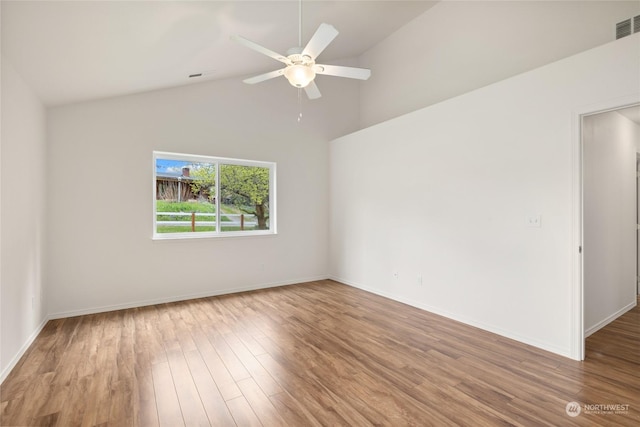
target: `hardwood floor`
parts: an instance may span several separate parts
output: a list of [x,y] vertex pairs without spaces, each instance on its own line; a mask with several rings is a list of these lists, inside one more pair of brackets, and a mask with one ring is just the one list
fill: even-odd
[[[331,281],[326,281],[50,321],[1,387],[1,426],[47,425],[54,426],[282,426],[453,425],[582,426],[604,425],[636,426],[640,425],[640,311],[638,307],[587,339],[587,361],[577,362]],[[571,418],[564,409],[571,400],[583,404],[582,413]],[[607,408],[589,405],[619,404],[618,413],[604,413]]]

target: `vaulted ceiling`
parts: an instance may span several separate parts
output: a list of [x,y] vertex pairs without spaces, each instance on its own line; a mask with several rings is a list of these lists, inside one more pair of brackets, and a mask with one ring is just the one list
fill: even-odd
[[[1,22],[2,54],[30,86],[45,105],[50,106],[201,82],[210,79],[239,78],[276,69],[281,65],[272,59],[231,42],[229,37],[234,34],[241,35],[280,53],[298,44],[299,1],[295,0],[282,1],[78,1],[2,1]],[[302,6],[303,45],[309,40],[321,22],[332,24],[341,32],[320,57],[323,63],[340,64],[342,60],[359,56],[436,3],[432,1],[351,1],[303,1]],[[188,78],[194,73],[203,73],[202,77]]]

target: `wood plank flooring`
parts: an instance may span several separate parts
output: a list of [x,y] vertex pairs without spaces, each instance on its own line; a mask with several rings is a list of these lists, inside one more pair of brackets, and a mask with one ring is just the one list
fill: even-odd
[[[587,360],[577,362],[335,282],[323,281],[264,290],[50,321],[0,388],[1,426],[337,426],[456,426],[595,426],[640,426],[640,311],[638,307],[587,339]],[[574,418],[567,415],[565,408],[573,400],[588,408]],[[606,413],[606,408],[586,405],[622,404],[617,413]]]

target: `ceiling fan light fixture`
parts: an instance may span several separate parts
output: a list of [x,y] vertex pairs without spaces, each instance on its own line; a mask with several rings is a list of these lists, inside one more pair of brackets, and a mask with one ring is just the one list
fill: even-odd
[[335,38],[339,32],[331,25],[322,22],[306,46],[302,49],[301,30],[301,25],[299,29],[298,47],[294,47],[288,50],[285,56],[275,52],[240,36],[234,35],[231,39],[251,49],[285,64],[284,68],[265,73],[243,80],[246,84],[255,84],[284,75],[292,86],[298,88],[304,88],[307,96],[310,100],[316,99],[321,97],[320,91],[314,81],[316,74],[328,75],[363,80],[367,80],[372,73],[369,69],[332,65],[320,65],[315,63],[316,59]]
[[288,67],[284,70],[284,74],[287,79],[292,86],[299,88],[303,88],[307,86],[310,82],[314,80],[316,74],[314,70],[310,67],[306,65],[299,64],[295,64]]

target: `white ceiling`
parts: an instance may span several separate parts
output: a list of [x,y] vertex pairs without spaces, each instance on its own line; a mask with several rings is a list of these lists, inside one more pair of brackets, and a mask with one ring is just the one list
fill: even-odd
[[[298,0],[264,1],[60,1],[2,1],[1,22],[2,54],[36,93],[45,105],[50,106],[201,82],[205,80],[247,76],[280,68],[281,63],[230,41],[230,35],[239,34],[282,54],[298,44]],[[436,3],[432,1],[369,1],[351,0],[347,1],[303,1],[303,45],[322,22],[334,25],[341,33],[320,56],[321,62],[339,64],[341,59],[357,57]],[[189,74],[205,72],[203,77],[188,79]]]

